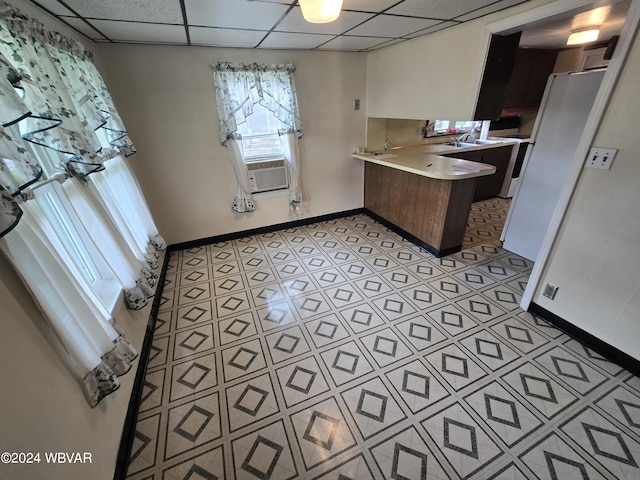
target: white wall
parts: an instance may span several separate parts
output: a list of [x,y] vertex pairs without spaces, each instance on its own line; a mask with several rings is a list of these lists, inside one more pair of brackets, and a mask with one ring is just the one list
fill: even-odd
[[486,25],[551,2],[547,0],[531,0],[515,7],[443,30],[370,53],[368,61],[367,82],[367,111],[369,117],[417,119],[472,119],[474,112],[491,35]]
[[[640,36],[635,41],[594,142],[595,146],[617,148],[618,152],[610,171],[587,169],[583,170],[549,260],[541,278],[540,287],[532,301],[636,358],[640,359],[640,228],[640,149],[635,128],[640,110],[640,98],[637,94],[637,80],[640,76]],[[556,298],[552,301],[541,295],[541,290],[547,282],[560,286]]]
[[304,199],[302,219],[363,207],[363,168],[361,162],[350,158],[356,147],[365,144],[366,110],[354,111],[354,99],[359,98],[364,105],[366,89],[366,54],[360,53],[249,50],[196,47],[121,45],[102,45],[99,52],[108,72],[107,81],[120,113],[139,152],[130,160],[161,233],[170,244],[295,220],[289,213],[287,196],[265,199],[255,198],[256,213],[236,215],[230,209],[235,192],[235,181],[225,148],[220,145],[216,106],[210,64],[219,61],[276,63],[291,62],[297,67],[294,76],[305,134],[300,141],[302,188]]

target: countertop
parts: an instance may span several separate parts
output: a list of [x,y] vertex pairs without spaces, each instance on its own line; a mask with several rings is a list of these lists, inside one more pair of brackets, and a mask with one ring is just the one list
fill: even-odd
[[458,180],[494,174],[497,169],[491,165],[450,157],[441,156],[455,153],[495,148],[501,146],[516,144],[513,142],[505,141],[488,145],[479,145],[472,147],[461,148],[443,144],[429,144],[393,149],[377,155],[373,153],[353,154],[354,158],[401,170],[430,178],[446,180]]

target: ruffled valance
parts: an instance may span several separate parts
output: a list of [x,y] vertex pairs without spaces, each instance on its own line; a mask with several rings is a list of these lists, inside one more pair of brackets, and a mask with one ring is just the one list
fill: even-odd
[[283,64],[242,64],[226,62],[218,62],[212,65],[214,72],[214,86],[216,97],[220,129],[221,144],[226,145],[227,139],[237,137],[238,124],[245,122],[247,117],[253,113],[253,106],[258,102],[271,111],[277,119],[281,121],[289,131],[295,132],[299,139],[303,134],[303,128],[301,123],[293,74],[295,66],[289,63]]
[[65,163],[60,167],[67,173],[81,178],[104,169],[104,162],[119,155],[127,157],[136,152],[101,76],[92,61],[93,55],[78,42],[46,29],[41,23],[22,14],[12,6],[0,0],[0,126],[0,154],[0,237],[10,231],[20,219],[19,193],[41,177],[43,171],[23,143],[23,141],[61,153]]

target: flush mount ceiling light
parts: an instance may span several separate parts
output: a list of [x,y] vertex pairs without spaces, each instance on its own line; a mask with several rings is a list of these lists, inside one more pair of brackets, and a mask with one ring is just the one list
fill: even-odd
[[595,41],[597,40],[600,32],[600,30],[596,28],[591,28],[593,29],[583,30],[571,33],[567,41],[567,45],[578,45]]
[[340,14],[343,0],[299,0],[299,4],[302,10],[302,13],[305,20],[311,23],[328,23],[337,19]]

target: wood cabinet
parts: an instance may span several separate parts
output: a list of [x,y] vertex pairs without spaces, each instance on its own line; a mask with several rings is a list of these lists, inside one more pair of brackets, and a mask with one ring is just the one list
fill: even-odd
[[445,155],[454,158],[459,158],[476,162],[488,164],[496,167],[496,172],[495,174],[478,178],[473,198],[473,202],[497,196],[499,195],[504,181],[509,163],[513,150],[513,144],[479,150],[462,152]]
[[525,49],[519,48],[503,106],[505,109],[521,107],[532,107],[537,108],[540,104],[546,85],[548,77],[552,73],[558,54],[558,50],[540,49]]
[[474,120],[495,120],[500,117],[509,83],[516,60],[521,32],[509,35],[492,35],[482,80],[474,114]]
[[394,229],[399,229],[423,247],[437,256],[447,255],[461,250],[472,201],[476,178],[453,180],[436,179],[365,161],[365,177],[364,204],[367,211]]
[[553,72],[558,53],[556,49],[532,49],[518,48],[520,33],[506,36],[492,35],[490,46],[474,115],[474,120],[495,120],[502,116],[515,115],[525,113],[535,112],[540,104],[549,75]]

